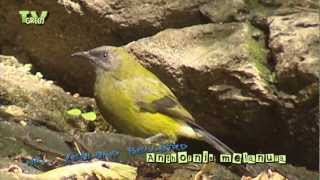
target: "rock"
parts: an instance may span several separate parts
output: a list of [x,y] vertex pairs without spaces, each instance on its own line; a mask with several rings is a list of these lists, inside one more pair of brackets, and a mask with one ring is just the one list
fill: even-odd
[[319,28],[320,24],[318,20],[319,16],[318,13],[300,13],[284,16],[272,16],[268,18],[269,28],[270,30],[269,45],[276,64],[275,69],[280,89],[291,94],[299,91],[310,84],[317,83],[318,78],[320,77],[319,73],[320,67],[320,60],[318,55],[318,51],[320,46],[319,33]]
[[[294,0],[290,1],[280,0],[224,0],[226,1],[219,0],[215,0],[201,6],[200,10],[203,15],[209,18],[212,22],[216,23],[237,22],[242,21],[249,20],[255,24],[260,24],[262,19],[275,15],[286,15],[291,14],[308,11],[317,13],[319,8],[320,8],[319,4],[316,0],[304,1]],[[265,24],[262,25],[265,26]]]
[[80,135],[79,140],[82,144],[86,146],[86,149],[90,150],[91,154],[95,154],[98,152],[110,152],[115,154],[107,159],[116,161],[133,163],[133,164],[137,161],[143,162],[145,158],[145,154],[143,153],[130,154],[129,151],[130,148],[139,149],[146,147],[159,147],[156,145],[147,143],[144,139],[127,135],[121,134],[112,133],[98,132],[94,132],[90,133],[85,133]]
[[201,6],[200,9],[201,13],[208,17],[212,22],[217,23],[230,22],[241,21],[246,19],[246,16],[249,12],[245,3],[243,0],[215,0]]
[[272,168],[276,169],[276,171],[283,175],[284,175],[290,180],[305,180],[314,179],[318,177],[319,177],[319,172],[316,172],[310,171],[303,167],[296,167],[289,164],[285,165],[275,164],[271,164]]
[[267,6],[276,7],[282,6],[282,7],[301,8],[319,8],[319,4],[317,0],[311,0],[305,1],[293,0],[289,1],[283,0],[251,0],[262,4],[263,5]]
[[[53,159],[51,158],[59,157],[63,158],[65,154],[72,152],[74,150],[65,142],[71,142],[72,138],[60,132],[57,132],[40,126],[30,125],[24,127],[14,122],[0,121],[1,137],[0,144],[3,150],[0,155],[0,158],[11,157],[13,158],[20,155],[33,157],[34,156],[39,156],[42,152],[46,152],[48,158]],[[41,139],[41,142],[37,142],[36,139]]]
[[288,179],[277,172],[274,172],[270,170],[269,171],[265,171],[261,173],[257,176],[255,178],[244,176],[240,179],[243,180],[267,180],[265,179],[270,180],[286,180]]
[[[274,81],[274,77],[267,64],[267,51],[262,42],[257,41],[251,36],[257,32],[261,32],[246,23],[231,23],[229,24],[215,24],[199,25],[181,29],[169,29],[159,33],[154,36],[149,38],[145,38],[127,45],[127,48],[140,59],[142,64],[158,75],[179,97],[183,103],[193,114],[201,125],[217,136],[222,136],[224,140],[229,138],[233,140],[228,142],[234,145],[241,143],[242,150],[246,150],[250,145],[241,140],[245,139],[249,142],[258,141],[266,141],[273,133],[270,129],[276,131],[278,127],[273,126],[273,106],[277,103],[277,99],[274,94],[274,90],[271,85]],[[230,127],[236,128],[238,131],[230,131]],[[260,136],[256,136],[257,132]]]
[[[86,95],[91,94],[94,77],[93,71],[89,63],[82,61],[76,62],[71,59],[70,55],[75,52],[82,50],[90,49],[104,44],[113,45],[122,45],[136,39],[154,34],[166,28],[173,27],[183,27],[196,24],[200,24],[208,22],[199,11],[199,6],[210,0],[173,0],[175,1],[149,0],[140,1],[130,0],[125,1],[119,0],[114,0],[110,1],[102,0],[95,1],[91,0],[74,0],[42,1],[38,3],[31,1],[17,1],[5,0],[0,2],[0,22],[1,26],[0,39],[0,54],[15,55],[20,61],[34,64],[37,70],[43,72],[48,79],[56,80],[66,88],[71,91],[75,91]],[[25,8],[28,10],[47,10],[49,14],[45,24],[40,26],[22,24],[18,12]]]
[[[159,147],[158,145],[146,143],[145,139],[119,134],[103,132],[81,133],[77,133],[77,135],[73,136],[66,132],[58,132],[47,128],[43,126],[30,125],[26,126],[22,126],[14,122],[0,121],[0,134],[2,138],[0,140],[0,146],[2,150],[0,153],[0,160],[10,157],[7,162],[12,162],[17,156],[32,157],[36,157],[45,154],[48,161],[48,164],[38,165],[36,167],[43,171],[49,169],[46,166],[58,157],[68,161],[63,163],[72,164],[82,162],[84,159],[72,159],[71,156],[79,154],[75,148],[74,143],[76,143],[82,153],[89,153],[91,158],[87,159],[89,161],[94,158],[96,159],[130,163],[134,165],[144,161],[145,157],[144,153],[129,154],[128,148],[133,148],[137,150],[145,147],[150,149]],[[2,166],[4,166],[4,164],[0,164]]]
[[94,126],[108,131],[110,127],[102,117],[101,115],[98,116],[98,120],[90,123],[79,118],[71,118],[66,112],[70,109],[76,107],[85,111],[94,111],[98,112],[97,108],[93,99],[80,97],[76,98],[64,92],[63,89],[54,84],[49,82],[30,72],[31,66],[19,64],[14,57],[4,56],[0,56],[0,70],[1,74],[0,79],[0,115],[7,121],[23,122],[25,124],[40,124],[52,129],[59,131],[68,131],[72,129],[74,132],[76,128],[83,131],[88,131],[88,128]]
[[[232,173],[225,167],[218,164],[212,164],[211,167],[208,168],[207,172],[204,173],[199,176],[197,176],[199,171],[198,169],[198,172],[194,172],[196,171],[185,168],[186,169],[175,169],[172,175],[170,175],[170,179],[175,180],[196,179],[194,180],[203,179],[225,179],[236,180],[240,178],[240,177]],[[165,177],[167,176],[162,175]],[[202,169],[201,167],[200,171]]]
[[[315,153],[320,145],[318,140],[319,134],[318,124],[319,120],[318,114],[319,108],[319,78],[320,66],[319,49],[320,45],[319,28],[319,13],[306,12],[283,16],[272,16],[268,18],[270,32],[268,44],[270,48],[275,68],[275,73],[278,81],[277,85],[279,92],[279,98],[282,102],[282,108],[279,109],[282,121],[286,123],[284,131],[287,136],[284,145],[289,157],[299,162],[305,162],[310,167],[315,167],[319,164],[312,159],[319,159],[319,154]],[[291,148],[294,143],[294,151],[290,151]]]
[[[5,177],[9,179],[36,180],[45,180],[50,179],[50,180],[73,179],[98,179],[98,178],[114,180],[119,179],[125,179],[132,180],[136,179],[137,173],[137,168],[123,164],[112,162],[98,161],[87,163],[82,163],[74,165],[69,165],[51,170],[43,173],[35,174],[27,174],[20,171],[22,170],[18,166],[6,169],[1,169],[0,172],[1,177]],[[18,172],[11,172],[13,168]]]
[[204,22],[199,11],[199,6],[210,1],[206,0],[190,0],[184,1],[180,0],[168,1],[159,1],[161,0],[153,1],[148,0],[136,1],[131,0],[127,1],[116,0],[110,1],[83,1],[85,7],[101,16],[105,18],[105,21],[113,25],[113,30],[119,30],[125,34],[122,34],[122,38],[138,36],[141,37],[152,34],[165,28],[172,27],[182,27],[195,24],[199,24]]

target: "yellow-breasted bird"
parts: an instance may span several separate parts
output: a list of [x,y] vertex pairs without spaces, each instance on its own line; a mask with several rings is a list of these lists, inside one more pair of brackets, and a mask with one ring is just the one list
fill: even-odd
[[135,56],[131,54],[123,47],[102,46],[90,50],[74,53],[73,56],[81,56],[87,58],[94,65],[96,73],[96,78],[94,94],[98,107],[102,114],[118,131],[123,133],[141,137],[150,137],[158,134],[162,134],[170,138],[175,140],[179,137],[185,137],[204,141],[211,145],[217,150],[222,153],[233,153],[233,150],[223,143],[218,139],[197,124],[192,116],[179,102],[177,98],[167,86],[161,82],[159,78],[139,64]]

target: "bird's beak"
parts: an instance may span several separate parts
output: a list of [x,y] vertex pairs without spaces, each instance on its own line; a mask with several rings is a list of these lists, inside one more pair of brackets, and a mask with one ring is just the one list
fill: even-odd
[[80,57],[83,57],[91,59],[89,57],[90,55],[88,51],[80,51],[82,52],[77,52],[72,54],[71,56],[75,57],[73,56],[78,57],[76,56]]

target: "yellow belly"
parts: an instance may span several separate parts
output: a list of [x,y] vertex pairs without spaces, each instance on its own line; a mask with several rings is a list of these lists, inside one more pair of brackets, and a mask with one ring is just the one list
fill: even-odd
[[167,136],[175,139],[181,128],[181,124],[179,120],[175,120],[165,115],[158,113],[151,113],[142,111],[129,98],[125,96],[120,92],[114,92],[111,96],[105,91],[103,92],[96,92],[96,99],[99,109],[106,120],[120,132],[131,135],[141,137],[149,137],[161,133]]
[[[142,137],[149,137],[161,133],[169,137],[176,139],[181,127],[181,124],[173,119],[167,116],[163,115],[159,113],[154,113],[142,112],[134,110],[129,107],[119,110],[114,111],[114,107],[110,109],[108,108],[100,108],[100,110],[103,115],[110,124],[116,128],[119,132],[135,136]],[[120,111],[122,113],[116,113]]]

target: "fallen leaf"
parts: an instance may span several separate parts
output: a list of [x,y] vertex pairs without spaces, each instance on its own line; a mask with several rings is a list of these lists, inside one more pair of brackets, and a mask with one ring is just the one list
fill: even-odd
[[82,118],[88,121],[94,121],[98,118],[97,117],[95,112],[86,112],[88,113],[83,113],[81,114]]
[[81,114],[81,110],[77,108],[74,108],[67,111],[67,113],[68,115],[73,116],[80,116]]

